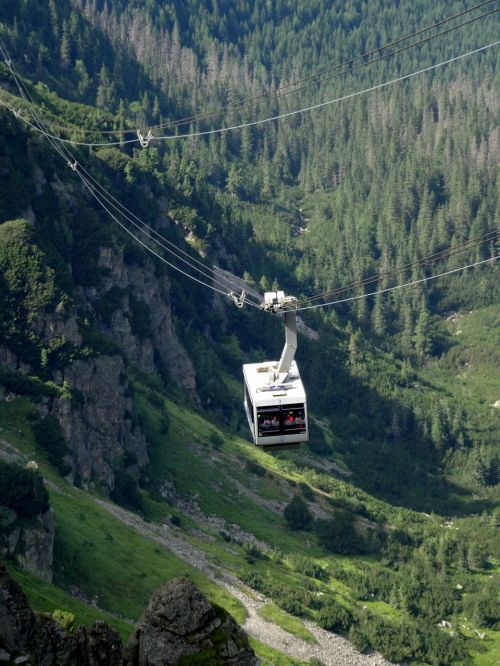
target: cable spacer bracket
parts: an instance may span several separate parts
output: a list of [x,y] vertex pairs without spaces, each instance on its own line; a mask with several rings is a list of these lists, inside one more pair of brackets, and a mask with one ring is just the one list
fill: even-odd
[[239,296],[232,291],[228,293],[228,297],[233,300],[233,301],[237,308],[242,308],[245,302],[246,296],[246,291],[242,289],[241,295]]
[[143,148],[147,148],[149,145],[150,141],[154,138],[151,130],[149,130],[147,135],[145,136],[142,134],[140,130],[137,130],[137,135],[141,145]]
[[69,160],[68,159],[67,164],[72,170],[76,172],[77,170],[78,164],[76,160],[73,161]]

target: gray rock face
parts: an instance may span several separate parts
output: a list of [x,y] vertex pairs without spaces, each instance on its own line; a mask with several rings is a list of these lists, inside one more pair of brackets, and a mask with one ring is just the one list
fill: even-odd
[[55,530],[54,517],[52,510],[51,509],[37,517],[37,525],[31,528],[23,528],[21,531],[21,541],[22,547],[17,558],[19,564],[27,571],[34,573],[39,577],[48,582],[52,582],[52,572],[53,550]]
[[139,466],[148,462],[146,439],[141,430],[132,424],[132,400],[125,395],[127,386],[124,362],[122,356],[102,356],[86,360],[78,360],[58,374],[57,381],[66,381],[70,388],[78,391],[82,402],[78,405],[72,404],[69,400],[62,398],[54,402],[50,410],[59,420],[72,453],[73,472],[87,485],[93,478],[98,479],[108,490],[113,488],[114,480],[113,465],[117,458],[126,451],[135,453]]
[[189,663],[189,656],[196,654],[197,664],[238,664],[244,666],[253,666],[259,663],[249,645],[246,636],[230,615],[221,609],[215,609],[189,579],[181,578],[170,582],[162,587],[156,592],[138,624],[125,649],[124,666],[172,666],[184,662]]
[[26,598],[21,589],[9,576],[4,566],[0,564],[0,657],[8,663],[33,663],[39,666],[100,666],[122,666],[122,644],[117,632],[102,622],[96,622],[90,627],[80,627],[73,636],[64,633],[57,623],[49,619],[41,619],[31,609]]
[[11,557],[21,567],[48,582],[52,582],[52,568],[54,533],[55,533],[53,512],[50,510],[34,518],[31,525],[17,524],[17,515],[15,511],[6,507],[0,507],[0,552]]
[[[166,276],[156,276],[153,264],[142,266],[125,263],[123,257],[111,248],[101,248],[99,266],[107,272],[108,276],[102,279],[102,284],[98,291],[86,290],[86,297],[94,304],[113,289],[121,289],[123,294],[120,305],[112,314],[108,332],[118,344],[130,361],[146,372],[155,371],[154,352],[159,356],[174,381],[186,390],[194,392],[196,388],[194,368],[186,352],[178,340],[173,324],[170,307],[170,284]],[[131,299],[149,306],[151,321],[151,335],[143,339],[132,333],[131,318]]]

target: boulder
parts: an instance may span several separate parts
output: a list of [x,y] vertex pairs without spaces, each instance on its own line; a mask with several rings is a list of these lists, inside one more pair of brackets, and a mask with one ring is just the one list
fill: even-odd
[[227,612],[220,608],[212,606],[191,581],[185,578],[178,578],[164,585],[156,592],[138,623],[125,649],[124,666],[167,666],[185,663],[189,663],[190,656],[196,655],[196,664],[236,664],[244,666],[253,666],[259,663],[249,645],[246,635]]

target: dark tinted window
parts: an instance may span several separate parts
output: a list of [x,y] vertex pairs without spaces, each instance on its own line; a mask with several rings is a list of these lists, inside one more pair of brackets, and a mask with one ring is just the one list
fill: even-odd
[[299,434],[306,430],[305,409],[303,404],[293,404],[295,405],[268,407],[261,407],[257,409],[258,429],[258,436],[260,437]]
[[270,407],[258,408],[257,414],[258,420],[258,435],[262,437],[280,435],[281,426],[280,409],[279,407]]
[[302,404],[299,406],[288,406],[282,407],[283,429],[284,434],[299,434],[305,430],[305,410]]

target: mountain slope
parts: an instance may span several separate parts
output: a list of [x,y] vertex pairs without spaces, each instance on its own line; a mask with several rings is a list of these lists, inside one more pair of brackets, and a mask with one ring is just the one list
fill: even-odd
[[[267,599],[260,613],[310,641],[313,623],[348,636],[359,649],[375,648],[389,659],[434,663],[493,663],[498,645],[498,428],[498,267],[491,263],[433,283],[302,314],[313,335],[301,335],[297,357],[308,391],[312,420],[310,445],[297,452],[268,457],[249,444],[241,399],[241,363],[278,356],[283,339],[280,323],[251,308],[241,309],[153,257],[110,218],[75,173],[26,122],[30,117],[5,64],[1,64],[0,157],[0,424],[5,458],[18,448],[43,471],[55,515],[54,590],[12,567],[43,609],[64,603],[86,613],[67,593],[94,598],[123,633],[160,581],[184,570],[242,622],[246,611],[219,583],[231,580],[231,594],[243,583]],[[200,140],[70,149],[78,164],[151,228],[133,228],[120,213],[118,220],[164,258],[186,268],[152,241],[158,232],[191,262],[215,263],[259,291],[280,286],[298,295],[347,288],[339,296],[354,297],[498,255],[498,106],[495,86],[496,50],[453,68],[317,114]],[[448,3],[351,3],[268,4],[201,3],[194,13],[191,4],[50,2],[47,7],[26,0],[16,14],[8,5],[0,9],[1,32],[36,106],[60,136],[100,143],[110,139],[98,131],[114,129],[119,143],[128,129],[205,110],[264,91],[271,80],[286,81],[347,58],[452,12]],[[363,69],[350,80],[308,90],[312,102],[433,63],[491,41],[497,14],[379,66]],[[207,129],[291,110],[294,97],[285,97],[193,123],[193,129]],[[198,556],[203,575],[184,563]],[[23,554],[6,550],[19,566]],[[17,119],[8,108],[23,109]]]

